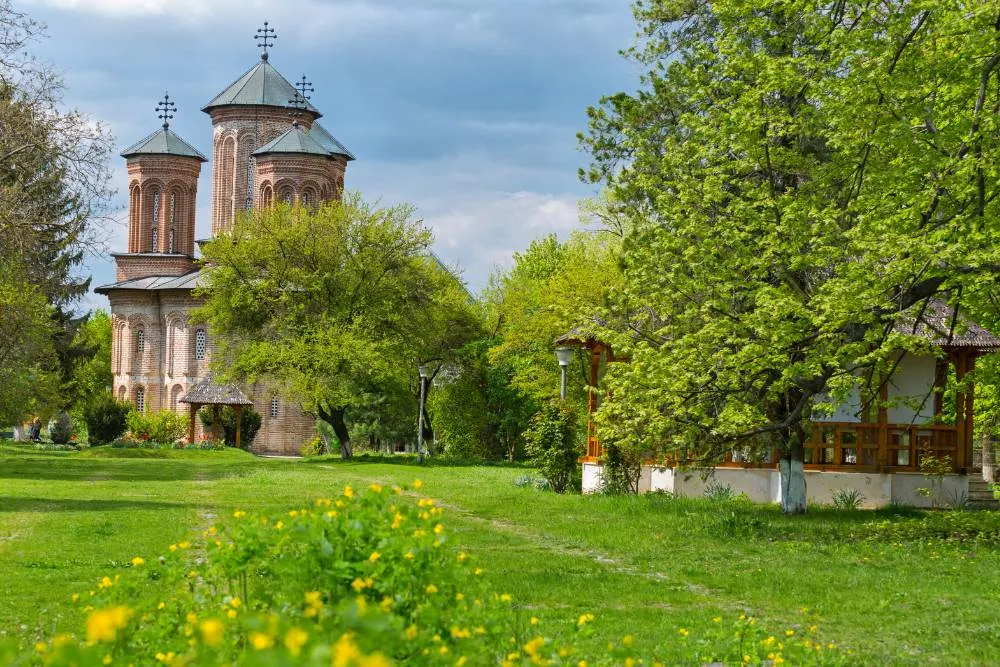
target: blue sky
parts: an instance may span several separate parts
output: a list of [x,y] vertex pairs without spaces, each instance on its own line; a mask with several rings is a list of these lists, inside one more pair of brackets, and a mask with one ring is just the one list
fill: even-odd
[[[291,81],[305,75],[314,83],[313,103],[324,113],[323,124],[359,158],[348,166],[347,187],[387,203],[410,202],[435,232],[437,253],[448,262],[458,264],[472,290],[482,289],[494,267],[510,265],[512,252],[525,248],[532,238],[551,232],[564,234],[578,226],[577,201],[596,193],[576,179],[577,168],[587,163],[574,135],[586,127],[585,109],[603,95],[637,87],[639,71],[617,54],[633,42],[634,28],[628,3],[603,0],[234,0],[24,0],[17,6],[48,25],[48,37],[32,49],[65,73],[67,103],[108,124],[119,151],[159,127],[153,108],[166,90],[179,107],[171,128],[211,157],[211,123],[200,108],[256,62],[260,54],[252,37],[266,19],[279,31],[270,62]],[[199,182],[197,237],[209,236],[210,164]],[[107,253],[88,259],[95,286],[113,281],[114,271]],[[114,159],[117,205],[124,208],[127,183],[123,159]],[[125,227],[119,224],[110,231],[109,250],[124,251]],[[104,298],[92,294],[87,305],[107,307]]]

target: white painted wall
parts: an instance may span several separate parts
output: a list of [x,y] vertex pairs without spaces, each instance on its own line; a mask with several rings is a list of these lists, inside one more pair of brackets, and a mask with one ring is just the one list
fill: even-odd
[[[835,405],[835,410],[832,415],[828,416],[818,413],[814,413],[812,417],[812,421],[817,422],[843,422],[860,423],[861,400],[859,387],[853,386],[844,402]],[[827,394],[823,394],[817,397],[817,402],[830,403],[833,399]]]
[[937,360],[931,356],[919,356],[904,354],[898,367],[888,385],[888,422],[894,424],[925,424],[933,419],[934,397],[930,392],[933,387]]
[[[889,474],[813,471],[806,470],[805,474],[807,499],[810,504],[832,504],[835,493],[842,490],[858,490],[864,497],[863,507],[883,507],[893,502],[914,507],[932,507],[932,499],[918,493],[917,489],[931,487],[930,480],[918,473],[893,473]],[[779,471],[771,469],[716,468],[704,479],[700,471],[682,471],[677,469],[643,466],[640,488],[641,492],[662,491],[685,497],[704,497],[706,489],[713,483],[731,487],[735,494],[743,493],[756,503],[781,503],[781,483]],[[968,477],[959,475],[946,475],[941,483],[938,505],[947,505],[968,498]],[[586,462],[583,466],[583,493],[592,493],[600,490],[603,466]]]

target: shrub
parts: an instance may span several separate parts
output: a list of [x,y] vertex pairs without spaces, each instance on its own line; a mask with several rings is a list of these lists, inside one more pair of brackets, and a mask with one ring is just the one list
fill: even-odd
[[325,453],[326,448],[322,439],[318,435],[300,449],[300,455],[304,457],[310,457],[319,456]]
[[97,445],[109,443],[121,437],[127,431],[127,416],[131,409],[131,403],[117,399],[109,393],[102,393],[87,405],[84,411],[84,419],[87,426],[88,440],[91,445]]
[[864,495],[857,489],[840,489],[833,494],[832,499],[834,507],[843,510],[856,510],[860,508],[866,499]]
[[69,415],[65,412],[60,412],[51,418],[48,424],[49,436],[53,443],[58,444],[67,444],[70,440],[72,433],[72,421]]
[[576,438],[576,414],[563,402],[554,400],[544,406],[531,420],[524,434],[528,454],[531,462],[548,481],[554,491],[561,493],[566,490],[578,468],[578,459],[584,452]]
[[173,411],[150,412],[146,413],[140,412],[133,409],[128,413],[126,420],[128,431],[136,440],[148,440],[159,443],[172,443],[184,436],[187,429],[187,423],[183,416]]
[[729,485],[725,485],[716,481],[714,481],[706,486],[704,493],[705,497],[712,501],[723,502],[732,500],[736,495],[734,489]]
[[[247,405],[242,408],[241,429],[241,448],[249,448],[261,426],[262,422],[260,414],[251,406]],[[219,411],[219,419],[223,434],[223,440],[227,446],[236,447],[236,422],[237,414],[235,409],[231,406],[225,405]],[[214,416],[212,407],[205,407],[198,413],[204,427],[210,429],[214,427]]]

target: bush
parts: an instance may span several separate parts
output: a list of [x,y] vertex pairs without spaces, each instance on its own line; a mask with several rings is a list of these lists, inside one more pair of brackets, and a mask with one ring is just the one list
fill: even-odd
[[150,412],[146,413],[139,412],[133,409],[127,414],[126,421],[128,431],[135,440],[143,440],[161,443],[173,443],[185,436],[188,424],[182,415],[172,411]]
[[576,438],[577,415],[562,401],[554,400],[544,406],[532,419],[524,434],[528,454],[531,462],[548,481],[554,491],[561,493],[566,490],[578,468],[578,459],[584,452]]
[[121,437],[127,431],[127,417],[132,408],[129,402],[119,400],[109,393],[102,393],[87,405],[84,411],[84,420],[86,424],[88,433],[88,440],[91,445],[98,445],[112,442]]
[[322,439],[318,436],[300,448],[300,455],[304,457],[310,457],[319,456],[325,453],[326,448]]
[[857,489],[840,489],[833,494],[832,499],[834,507],[843,510],[855,510],[860,509],[865,500],[865,496]]
[[[252,406],[248,405],[242,408],[241,429],[241,448],[248,449],[252,443],[262,423],[262,417]],[[232,447],[236,447],[236,421],[237,415],[236,411],[232,406],[226,405],[219,410],[219,419],[223,434],[223,439],[226,445]],[[214,415],[212,406],[208,406],[199,411],[199,416],[206,429],[214,429]]]
[[49,436],[53,443],[58,444],[67,444],[70,440],[72,433],[72,421],[69,415],[64,412],[60,412],[51,418],[48,425]]
[[706,486],[704,494],[707,499],[718,502],[724,502],[732,500],[737,495],[730,485],[725,485],[717,481],[714,481]]

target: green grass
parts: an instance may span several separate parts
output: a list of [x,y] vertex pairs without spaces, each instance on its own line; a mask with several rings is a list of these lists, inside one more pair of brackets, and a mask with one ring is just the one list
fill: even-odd
[[443,502],[452,543],[478,558],[495,587],[512,594],[528,615],[538,616],[547,632],[558,635],[585,611],[596,614],[594,647],[632,634],[640,651],[674,639],[682,626],[696,633],[718,615],[730,620],[749,612],[777,631],[817,622],[824,638],[853,649],[869,664],[992,662],[1000,639],[1000,628],[993,622],[1000,589],[1000,548],[932,539],[898,542],[870,538],[875,520],[902,521],[921,512],[840,512],[819,507],[805,517],[784,518],[775,508],[651,496],[623,498],[562,496],[512,485],[524,468],[394,464],[387,462],[292,461],[259,459],[238,451],[112,450],[104,448],[75,453],[43,452],[0,443],[0,633],[15,634],[26,641],[79,627],[79,616],[69,599],[72,592],[84,593],[135,555],[154,557],[176,542],[241,508],[284,509],[332,492],[345,484],[400,483],[422,478],[425,492]]

